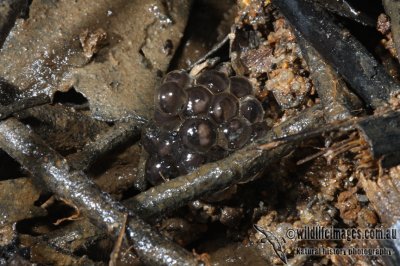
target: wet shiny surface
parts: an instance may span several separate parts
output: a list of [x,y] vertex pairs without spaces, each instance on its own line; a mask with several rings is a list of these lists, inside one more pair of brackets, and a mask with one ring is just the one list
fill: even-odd
[[230,92],[239,98],[249,95],[253,94],[253,88],[251,84],[246,78],[242,77],[231,77],[230,80]]
[[204,87],[202,86],[196,86],[194,87],[188,88],[186,91],[188,96],[187,99],[186,107],[185,107],[183,112],[184,116],[188,117],[203,114],[207,114],[210,105],[213,97],[210,91]]
[[[180,174],[186,174],[196,170],[200,166],[207,162],[214,162],[228,156],[230,152],[240,148],[249,143],[255,134],[262,134],[266,131],[260,130],[254,133],[249,122],[255,123],[263,119],[264,113],[260,102],[253,96],[253,87],[246,77],[236,76],[228,78],[224,73],[214,70],[206,70],[194,77],[181,70],[177,70],[168,73],[158,89],[158,95],[155,100],[154,122],[149,123],[146,130],[142,132],[142,144],[145,150],[150,156],[146,165],[146,174],[150,183],[157,184],[164,180],[175,178]],[[180,107],[184,101],[184,106],[182,111]],[[177,167],[181,173],[175,172]],[[156,159],[153,154],[157,154],[158,158]]]
[[164,155],[166,156],[161,156],[154,154],[147,160],[145,169],[146,173],[147,180],[153,185],[157,185],[179,175],[179,171],[175,164],[174,159],[170,156]]
[[173,115],[167,114],[157,109],[154,112],[153,117],[154,123],[160,128],[166,130],[174,130],[178,128],[180,126],[181,122],[179,115]]
[[181,88],[185,88],[190,84],[191,80],[190,76],[188,75],[186,71],[182,70],[176,70],[168,73],[165,77],[163,81],[164,83],[169,82],[176,82]]
[[198,152],[206,152],[215,144],[216,140],[216,131],[215,127],[208,119],[204,118],[193,118],[185,121],[182,125],[179,132],[182,139],[182,143],[187,147],[192,150]]
[[[205,195],[210,195],[214,192],[227,187],[231,185],[247,178],[251,178],[257,173],[279,160],[290,151],[291,144],[282,146],[274,150],[264,152],[256,147],[260,145],[256,143],[235,152],[229,156],[218,161],[209,163],[201,166],[193,172],[176,178],[151,189],[134,197],[125,202],[132,209],[144,217],[153,218],[169,210],[176,209],[186,204],[194,199],[199,198]],[[296,133],[314,128],[324,124],[323,115],[321,111],[321,106],[315,106],[315,108],[310,108],[298,116],[288,120],[284,123],[269,131],[268,134],[259,139],[260,143],[264,143],[270,141],[274,138]],[[298,121],[296,129],[290,127],[294,121]],[[221,150],[216,149],[215,154],[222,154]],[[219,146],[215,146],[212,150]]]
[[180,174],[187,174],[198,168],[200,166],[206,162],[206,158],[205,155],[204,155],[186,150],[184,150],[179,159],[178,167],[180,172]]
[[226,75],[220,72],[213,70],[208,70],[210,71],[206,71],[199,76],[196,80],[196,84],[203,85],[209,89],[209,90],[215,94],[218,93],[222,92],[228,89],[229,85],[229,80]]
[[247,120],[243,118],[238,117],[232,119],[226,123],[221,126],[220,130],[222,135],[224,147],[229,150],[235,150],[241,148],[246,144],[247,144],[251,137],[252,132],[251,125]]
[[247,96],[246,98],[240,100],[240,114],[244,117],[251,123],[261,122],[262,121],[264,116],[264,112],[263,108],[261,104],[255,97],[251,96]]
[[[38,180],[42,184],[62,198],[69,200],[95,223],[99,226],[104,228],[115,237],[117,236],[125,215],[128,211],[119,203],[114,201],[109,194],[103,192],[88,178],[80,171],[71,171],[66,160],[53,150],[46,145],[40,138],[15,119],[9,119],[0,123],[0,147],[20,163],[34,175]],[[163,238],[134,214],[131,212],[128,224],[128,230],[132,239],[135,250],[143,259],[147,263],[154,265],[163,265],[173,262],[184,265],[196,265],[195,260],[191,254]]]
[[157,91],[157,96],[156,100],[157,106],[161,111],[171,115],[175,115],[179,114],[184,107],[187,99],[187,96],[183,88],[180,87],[177,83],[173,82],[167,82],[160,86]]
[[212,103],[210,107],[210,114],[212,118],[213,118],[215,122],[220,123],[225,122],[236,116],[238,112],[239,105],[238,101],[236,97],[228,93],[222,93],[215,96]]
[[[190,9],[190,1],[172,1],[168,7],[158,0],[146,0],[135,2],[122,0],[110,1],[101,0],[94,2],[61,0],[56,3],[44,1],[31,1],[28,20],[18,19],[0,52],[0,71],[3,77],[23,90],[32,89],[37,93],[43,92],[50,96],[57,90],[65,90],[73,86],[88,99],[92,116],[102,120],[111,121],[140,116],[149,119],[153,111],[154,88],[159,80],[156,69],[166,72],[173,54],[167,54],[162,49],[167,39],[176,48],[179,44],[185,28]],[[99,47],[95,44],[80,43],[82,33],[88,30],[87,35],[92,35],[100,28],[106,33],[107,45]],[[97,50],[96,59],[88,58],[84,50],[88,48]],[[19,0],[15,2],[27,2]]]

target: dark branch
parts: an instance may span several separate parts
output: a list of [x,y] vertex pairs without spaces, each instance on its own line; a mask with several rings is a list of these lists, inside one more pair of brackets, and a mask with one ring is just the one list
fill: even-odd
[[120,227],[123,223],[125,214],[129,213],[129,219],[127,230],[129,239],[133,242],[133,246],[135,250],[146,264],[153,265],[164,265],[168,264],[187,265],[196,265],[197,263],[194,257],[187,251],[175,244],[165,239],[146,224],[133,213],[129,211],[119,203],[114,201],[109,195],[101,191],[93,182],[80,171],[75,171],[71,170],[66,160],[56,152],[45,144],[40,138],[15,119],[11,118],[0,123],[0,147],[27,169],[36,178],[48,188],[59,196],[72,202],[80,211],[86,215],[96,224],[104,228],[116,238]]
[[336,25],[331,17],[323,9],[317,9],[315,5],[304,0],[273,0],[273,2],[280,10],[287,19],[320,54],[325,59],[337,70],[351,86],[354,91],[364,100],[366,104],[374,108],[379,107],[387,103],[392,95],[400,90],[400,88],[385,71],[382,65],[380,65],[359,41],[355,38],[346,30]]

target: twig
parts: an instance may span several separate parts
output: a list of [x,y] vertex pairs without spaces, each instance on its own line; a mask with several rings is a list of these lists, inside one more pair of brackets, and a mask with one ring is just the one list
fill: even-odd
[[358,128],[360,131],[362,136],[367,142],[370,148],[371,154],[374,159],[379,160],[381,159],[381,167],[386,168],[398,165],[400,162],[400,112],[394,112],[384,117],[372,117],[369,119],[362,121],[358,124]]
[[272,0],[273,4],[276,5],[287,19],[302,35],[344,78],[351,86],[354,91],[364,100],[367,105],[376,108],[388,103],[391,96],[400,90],[400,88],[385,71],[382,65],[379,64],[360,42],[359,42],[346,30],[338,26],[328,14],[322,10],[317,10],[313,4],[303,0]]
[[[294,148],[292,145],[283,145],[276,149],[270,151],[264,152],[256,148],[258,144],[255,143],[241,150],[222,160],[202,166],[195,171],[185,176],[181,176],[152,188],[134,197],[124,201],[124,205],[135,212],[144,219],[149,219],[183,206],[193,200],[230,186],[231,185],[252,178],[273,163],[280,159]],[[295,133],[320,126],[324,123],[320,106],[316,106],[302,113],[297,117],[288,120],[282,125],[269,133],[263,140],[274,138],[277,135]],[[290,127],[294,124],[298,125],[295,127]]]
[[375,27],[375,22],[372,18],[367,16],[362,12],[356,9],[346,0],[306,0],[312,2],[313,1],[317,3],[322,6],[329,11],[339,15],[340,16],[348,18],[362,24],[363,25],[368,26]]
[[329,133],[335,131],[339,131],[342,133],[355,130],[357,127],[358,123],[364,120],[370,119],[370,117],[365,117],[361,118],[355,118],[350,120],[335,124],[331,124],[320,128],[301,132],[291,135],[287,135],[282,137],[278,137],[275,139],[267,141],[259,146],[258,148],[265,150],[269,150],[289,143],[293,143],[309,139]]
[[90,142],[86,144],[82,151],[74,154],[68,157],[68,161],[72,168],[84,171],[88,169],[97,159],[119,146],[129,141],[136,140],[140,138],[141,129],[143,125],[143,122],[134,120],[135,121],[123,122],[125,123],[120,122],[108,130],[104,133],[97,136],[95,140]]
[[307,62],[311,73],[310,76],[312,80],[322,104],[324,107],[324,111],[327,122],[342,121],[350,118],[360,110],[362,109],[362,104],[355,94],[349,91],[344,81],[331,66],[326,63],[320,55],[297,31],[296,34],[297,41],[302,51],[302,53]]
[[120,232],[116,241],[114,247],[110,256],[109,265],[110,266],[115,266],[117,265],[117,261],[120,251],[120,249],[122,245],[123,239],[125,235],[126,226],[128,217],[129,216],[125,215],[124,220],[122,226],[121,224]]
[[108,194],[101,192],[91,180],[80,171],[72,171],[64,158],[45,144],[40,138],[15,119],[11,118],[0,123],[0,147],[27,169],[36,178],[60,197],[69,200],[79,208],[82,213],[86,215],[96,224],[104,228],[115,237],[117,237],[120,226],[123,222],[125,213],[129,213],[129,222],[127,228],[127,235],[132,242],[135,249],[143,262],[150,265],[164,265],[168,264],[187,265],[195,265],[198,263],[191,254],[177,245],[165,239],[146,224],[133,213],[129,211],[120,204],[112,199]]
[[72,109],[59,104],[53,105],[45,105],[37,106],[15,113],[14,115],[18,120],[22,120],[26,119],[33,118],[50,127],[59,130],[64,130],[73,124],[79,123],[86,127],[93,128],[95,129],[90,130],[96,132],[104,128],[109,127],[107,123],[99,120],[96,120],[80,112],[73,111]]
[[190,66],[189,66],[188,70],[190,71],[191,70],[196,66],[202,63],[212,56],[214,54],[224,46],[229,40],[229,33],[227,36],[213,47],[212,47],[210,51],[208,52],[203,56],[195,62]]
[[[361,133],[362,138],[368,143],[368,147],[372,158],[380,161],[382,168],[388,168],[400,164],[400,111],[392,111],[385,114],[356,118],[336,124],[332,124],[315,130],[307,131],[275,139],[259,146],[260,149],[265,150],[270,150],[285,145],[305,140],[331,132],[336,131],[340,131],[340,133],[357,130]],[[325,150],[327,151],[331,150],[333,155],[339,153],[343,150],[348,150],[354,147],[355,143],[348,142],[349,146],[338,147],[337,151],[329,149]]]
[[48,95],[44,94],[39,94],[39,95],[23,98],[16,101],[8,105],[4,106],[0,106],[0,120],[4,119],[10,116],[14,113],[33,107],[45,104],[50,103],[50,98]]

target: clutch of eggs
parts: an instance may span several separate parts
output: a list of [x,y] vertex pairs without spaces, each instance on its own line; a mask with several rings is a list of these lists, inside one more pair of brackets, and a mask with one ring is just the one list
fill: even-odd
[[145,168],[146,178],[151,184],[156,185],[164,181],[190,172],[205,163],[222,159],[234,151],[241,148],[261,135],[266,131],[266,126],[263,121],[264,111],[261,102],[254,96],[255,92],[250,82],[244,77],[237,76],[229,77],[223,73],[215,70],[207,70],[194,79],[184,71],[172,71],[166,75],[161,85],[157,90],[155,96],[155,110],[153,119],[145,128],[142,133],[142,145],[149,155]]

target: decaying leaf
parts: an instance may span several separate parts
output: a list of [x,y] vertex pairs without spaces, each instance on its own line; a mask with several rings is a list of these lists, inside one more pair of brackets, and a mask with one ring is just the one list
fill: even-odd
[[0,182],[0,225],[7,223],[12,223],[16,222],[20,220],[38,216],[42,216],[46,215],[46,211],[38,206],[34,206],[34,202],[39,199],[40,193],[32,183],[30,179],[26,178],[20,178],[16,179],[6,180]]

